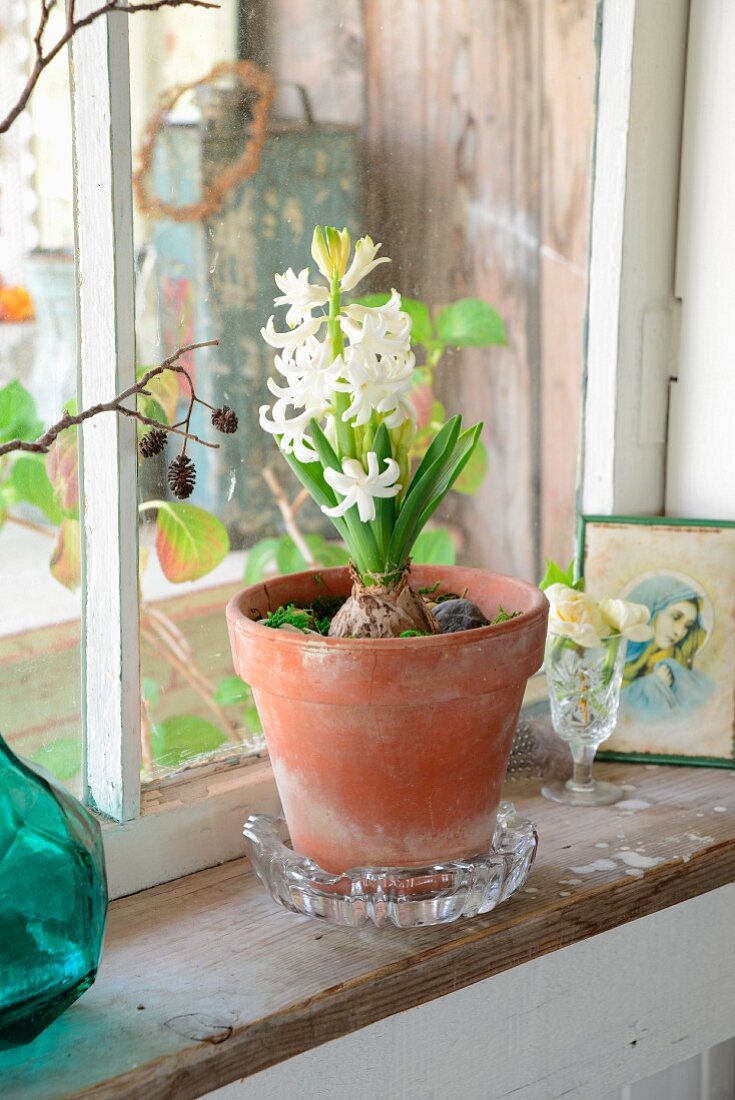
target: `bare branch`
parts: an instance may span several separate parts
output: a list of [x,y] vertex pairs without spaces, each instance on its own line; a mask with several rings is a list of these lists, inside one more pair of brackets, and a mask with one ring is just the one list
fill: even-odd
[[198,666],[188,642],[184,642],[188,652],[183,657],[178,645],[172,642],[172,627],[174,636],[179,633],[173,624],[166,622],[167,618],[159,611],[153,616],[150,607],[144,604],[141,608],[141,635],[151,648],[155,651],[185,679],[202,700],[223,727],[229,740],[235,744],[240,744],[242,739],[234,723],[220,704],[216,701],[214,688],[205,675]]
[[315,565],[315,558],[296,522],[294,506],[286,499],[280,484],[273,470],[266,466],[261,473],[280,510],[285,529],[291,538],[307,564],[307,565]]
[[37,440],[33,442],[15,439],[0,446],[0,457],[6,454],[19,451],[43,454],[47,453],[59,434],[68,428],[80,425],[85,421],[104,412],[114,412],[137,420],[142,423],[179,435],[211,448],[218,448],[219,444],[211,443],[178,427],[167,425],[124,406],[123,402],[135,395],[146,393],[146,386],[151,379],[167,371],[184,374],[191,389],[190,415],[192,403],[198,402],[188,370],[177,362],[184,354],[200,348],[218,345],[219,341],[211,340],[206,342],[188,344],[180,348],[160,364],[146,372],[140,380],[108,402],[92,406],[75,415],[66,413]]
[[130,15],[142,12],[185,6],[216,10],[221,6],[208,0],[143,0],[139,3],[127,3],[122,0],[107,0],[82,18],[76,18],[74,0],[69,0],[65,30],[47,51],[43,47],[43,38],[51,10],[57,0],[41,0],[41,10],[36,31],[33,38],[35,49],[35,60],[24,86],[16,102],[0,122],[0,134],[6,133],[27,105],[42,73],[79,31],[104,16],[118,12]]

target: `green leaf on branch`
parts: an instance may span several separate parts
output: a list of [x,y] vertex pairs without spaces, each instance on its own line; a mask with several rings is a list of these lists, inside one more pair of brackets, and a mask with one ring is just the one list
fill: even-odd
[[254,584],[270,573],[292,573],[311,568],[313,564],[325,567],[339,566],[348,564],[350,557],[348,550],[339,542],[327,540],[319,534],[308,534],[303,537],[315,561],[307,562],[291,537],[287,535],[266,538],[253,545],[248,552],[246,561],[244,579],[249,584]]
[[278,573],[287,574],[298,572],[309,567],[304,557],[294,541],[290,536],[286,535],[279,538],[275,558],[276,569]]
[[13,465],[9,480],[17,500],[21,500],[36,506],[53,525],[60,525],[64,516],[57,500],[56,494],[46,471],[46,464],[43,456],[20,456]]
[[434,528],[436,529],[421,532],[415,542],[411,552],[412,561],[417,564],[456,565],[456,550],[449,531],[445,528]]
[[[319,541],[317,546],[311,545],[312,552],[318,564],[326,568],[342,566],[349,564],[350,558],[349,552],[345,546],[337,541],[321,539],[321,536],[315,536]],[[307,541],[311,536],[307,536]]]
[[244,717],[246,729],[252,735],[262,734],[262,726],[256,705],[253,703],[246,707]]
[[478,440],[477,444],[464,469],[453,485],[454,490],[466,495],[475,495],[487,476],[489,462],[487,450],[482,440]]
[[198,579],[208,574],[222,562],[229,550],[230,545],[227,530],[219,519],[200,507],[190,504],[161,501],[152,501],[143,505],[146,509],[154,507],[158,508],[156,550],[163,573],[170,582],[179,583]]
[[[167,371],[150,380],[146,385],[149,395],[138,395],[138,410],[142,415],[156,420],[164,424],[170,424],[174,423],[179,397],[179,388],[178,373]],[[136,372],[136,380],[140,380],[150,368],[146,367],[139,367]],[[138,424],[139,429],[149,430],[148,426]]]
[[61,432],[52,445],[45,459],[46,470],[60,508],[64,515],[73,518],[78,518],[79,512],[78,447],[78,429],[74,427]]
[[291,537],[287,535],[282,536],[278,541],[275,563],[277,571],[281,573],[293,573],[308,569],[316,565],[327,567],[342,565],[349,563],[349,552],[340,544],[334,541],[328,541],[318,534],[306,534],[304,540],[313,558],[313,562],[307,562],[303,555]]
[[26,441],[35,441],[43,431],[44,425],[37,417],[34,398],[17,379],[0,388],[0,444],[5,443],[17,438]]
[[259,541],[248,549],[245,565],[244,578],[247,585],[257,584],[268,572],[275,560],[279,539],[275,537],[268,537]]
[[249,685],[236,675],[227,675],[220,680],[216,690],[215,697],[216,702],[222,706],[233,706],[251,702],[252,694]]
[[439,314],[436,321],[437,336],[445,344],[457,347],[481,347],[493,345],[503,345],[507,343],[503,321],[494,309],[485,302],[476,298],[463,298],[444,308]]
[[62,522],[58,532],[56,544],[51,557],[49,565],[50,570],[55,579],[70,590],[77,588],[81,581],[81,545],[80,524],[78,519],[65,518]]
[[151,732],[152,749],[157,763],[169,767],[174,767],[201,756],[212,752],[226,744],[228,739],[221,729],[206,719],[193,715],[181,715],[166,719],[153,725]]

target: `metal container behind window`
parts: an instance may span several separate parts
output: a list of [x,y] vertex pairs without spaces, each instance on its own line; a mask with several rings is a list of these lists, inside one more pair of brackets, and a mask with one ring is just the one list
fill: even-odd
[[[274,309],[274,273],[313,265],[309,249],[315,224],[346,226],[355,235],[363,229],[360,171],[361,139],[357,128],[313,123],[307,115],[306,123],[274,122],[264,146],[259,171],[227,196],[223,210],[202,223],[177,223],[161,218],[152,231],[156,260],[159,323],[166,355],[184,342],[218,338],[220,347],[197,353],[196,386],[200,397],[214,405],[228,404],[237,411],[241,427],[235,436],[217,436],[220,451],[196,448],[197,486],[192,500],[223,518],[236,545],[248,545],[258,538],[281,531],[280,514],[260,474],[264,466],[273,464],[284,487],[295,493],[298,484],[276,452],[275,441],[258,426],[258,407],[273,400],[265,381],[272,372],[272,353],[259,334]],[[247,135],[247,108],[229,89],[222,89],[223,98],[215,101],[210,87],[200,124],[165,124],[157,144],[153,173],[154,191],[179,205],[198,201],[204,183],[241,154]],[[306,530],[328,530],[314,506],[307,506],[300,521]],[[211,439],[213,431],[200,414],[191,429]],[[286,327],[282,309],[277,327]]]

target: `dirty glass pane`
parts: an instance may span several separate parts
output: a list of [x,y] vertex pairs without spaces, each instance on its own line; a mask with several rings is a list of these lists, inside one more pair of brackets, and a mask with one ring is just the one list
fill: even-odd
[[[0,458],[0,732],[14,750],[45,767],[78,794],[81,788],[80,626],[78,497],[74,438],[64,434],[50,455],[14,454]],[[71,130],[67,64],[63,56],[47,71],[27,109],[0,142],[0,443],[18,437],[32,440],[62,414],[65,403],[75,398],[76,376]],[[34,13],[21,4],[6,4],[0,11],[0,114],[14,101],[28,72]],[[63,10],[52,11],[48,34],[57,36],[64,24]]]
[[[216,436],[219,450],[187,445],[196,467],[196,485],[182,506],[166,483],[166,467],[180,452],[181,442],[171,435],[164,453],[145,460],[140,471],[143,582],[144,761],[147,777],[207,754],[259,751],[261,743],[247,688],[233,679],[223,613],[226,600],[246,579],[345,561],[335,530],[303,495],[273,442],[259,427],[258,407],[273,400],[266,385],[274,360],[259,331],[274,311],[276,272],[314,267],[309,248],[314,225],[325,224],[372,236],[394,262],[378,267],[359,291],[384,294],[394,287],[414,302],[415,406],[425,445],[445,416],[461,411],[468,424],[483,420],[482,449],[419,543],[414,560],[471,563],[537,581],[544,556],[571,557],[581,377],[594,71],[594,3],[579,3],[572,14],[504,3],[428,4],[421,0],[269,0],[224,0],[219,11],[164,11],[130,21],[135,192],[138,362],[152,365],[185,343],[217,339],[220,344],[185,356],[198,396],[214,407],[228,404],[240,419],[237,434]],[[210,550],[203,565],[174,559],[169,543],[174,524],[188,528],[191,553],[201,541]],[[189,384],[181,378],[159,396],[177,421],[188,412]],[[190,430],[212,440],[208,411],[196,408]],[[262,143],[263,72],[274,82]],[[254,170],[238,174],[244,159]]]

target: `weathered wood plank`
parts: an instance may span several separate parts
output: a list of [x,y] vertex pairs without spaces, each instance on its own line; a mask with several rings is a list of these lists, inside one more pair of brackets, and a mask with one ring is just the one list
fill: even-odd
[[533,579],[537,574],[538,550],[536,529],[539,335],[539,167],[541,6],[537,0],[406,0],[398,6],[383,0],[366,0],[367,135],[370,220],[396,262],[383,277],[406,292],[438,305],[468,294],[491,301],[505,319],[509,334],[509,348],[464,352],[443,366],[440,390],[449,403],[484,421],[492,472],[477,497],[463,503],[460,514],[469,539],[468,556],[478,563]]
[[[507,789],[522,813],[537,819],[541,840],[539,856],[527,888],[490,915],[441,930],[348,932],[280,912],[238,861],[123,899],[112,906],[103,965],[95,987],[29,1050],[0,1055],[0,1072],[7,1094],[24,1098],[172,1096],[186,1100],[370,1023],[731,882],[735,876],[735,777],[727,771],[618,764],[599,765],[600,774],[626,785],[630,802],[604,808],[570,809],[544,802],[528,780]],[[114,1045],[100,1041],[114,1026],[118,1039]]]
[[280,81],[275,116],[302,119],[303,107],[291,84],[300,84],[306,87],[316,122],[355,125],[362,123],[364,110],[363,27],[359,0],[340,0],[338,5],[331,0],[267,0],[267,48],[269,67]]
[[580,433],[586,299],[596,56],[594,42],[595,0],[563,0],[543,5],[543,109],[540,164],[541,168],[540,320],[541,394],[540,502],[541,554],[558,561],[569,561],[574,554],[575,500]]

